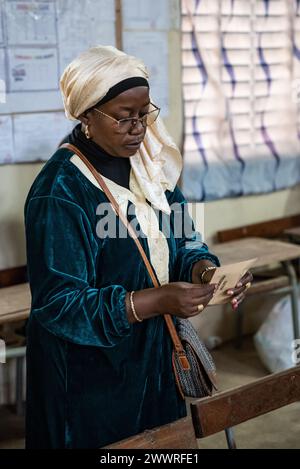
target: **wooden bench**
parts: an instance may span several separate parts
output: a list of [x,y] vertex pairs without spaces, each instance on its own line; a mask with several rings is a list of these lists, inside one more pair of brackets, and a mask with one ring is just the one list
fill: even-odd
[[289,228],[284,231],[284,235],[292,242],[297,243],[295,244],[300,244],[300,224],[299,226],[291,228]]
[[[261,378],[250,383],[231,390],[225,391],[210,397],[201,399],[191,403],[191,410],[195,433],[197,438],[203,438],[222,431],[228,427],[233,427],[241,423],[285,406],[300,400],[300,365],[296,367]],[[236,448],[236,444],[233,438],[228,443],[229,448]]]
[[273,238],[285,238],[284,232],[289,229],[300,226],[300,215],[285,217],[264,222],[256,223],[230,229],[219,231],[217,233],[217,242],[226,242],[238,239],[249,237],[259,237],[272,239]]
[[285,406],[300,400],[300,365],[293,368],[259,379],[245,385],[227,391],[221,392],[213,396],[193,401],[190,405],[192,415],[167,425],[161,426],[109,445],[104,449],[189,449],[198,448],[196,438],[203,438],[225,430],[227,438],[227,445],[231,450],[237,447],[232,431],[227,430],[241,423]]
[[189,416],[166,425],[152,429],[131,437],[104,447],[110,449],[161,449],[165,448],[172,449],[193,449],[198,448],[191,416]]
[[12,358],[16,359],[16,381],[15,385],[16,391],[16,407],[18,416],[23,414],[23,379],[24,357],[26,352],[25,339],[13,331],[19,322],[24,320],[29,316],[31,299],[29,284],[25,283],[27,279],[26,265],[1,271],[0,272],[0,337],[5,337],[6,343],[6,361]]
[[28,281],[27,274],[27,267],[25,266],[21,266],[17,267],[6,269],[0,271],[0,288],[6,287],[23,283],[25,283]]
[[[219,243],[214,246],[217,255],[219,250],[227,253],[227,258],[233,260],[238,250],[247,248],[247,252],[243,251],[237,255],[242,254],[241,260],[247,258],[256,249],[256,255],[260,254],[259,243],[261,246],[261,252],[266,266],[276,262],[281,264],[280,268],[272,269],[262,269],[263,265],[260,263],[260,269],[255,269],[253,272],[254,279],[251,287],[247,292],[247,296],[251,296],[259,294],[274,293],[278,294],[289,293],[291,297],[292,312],[294,332],[295,337],[299,337],[298,310],[298,283],[295,268],[299,266],[299,255],[292,256],[292,248],[290,242],[283,245],[278,244],[278,248],[270,242],[276,242],[274,238],[282,240],[287,240],[286,231],[300,225],[300,214],[295,216],[287,217],[260,223],[243,226],[217,232],[217,239]],[[236,317],[236,346],[240,348],[242,344],[243,318],[243,305],[241,305],[238,310]],[[269,239],[272,250],[268,257],[268,252],[263,253],[264,239]],[[284,249],[286,253],[286,259],[279,253],[280,249]],[[251,240],[255,241],[259,245],[250,247]]]
[[0,324],[6,324],[22,320],[27,318],[29,314],[30,310],[31,296],[28,282],[21,284],[3,288],[0,289]]

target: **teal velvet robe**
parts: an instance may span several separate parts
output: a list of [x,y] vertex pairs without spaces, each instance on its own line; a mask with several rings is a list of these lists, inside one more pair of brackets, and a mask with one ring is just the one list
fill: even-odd
[[[108,201],[104,193],[90,182],[70,160],[72,152],[61,148],[50,159],[37,177],[28,195],[25,207],[28,271],[32,296],[32,306],[27,328],[27,383],[26,448],[97,448],[138,433],[145,429],[168,423],[186,415],[185,403],[177,391],[171,365],[172,344],[163,317],[156,317],[131,325],[126,317],[125,296],[127,291],[149,288],[153,285],[134,242],[131,238],[101,239],[96,235],[96,224],[99,219],[95,211],[99,203]],[[219,266],[218,258],[209,253],[207,246],[200,244],[191,219],[189,237],[175,238],[172,232],[168,242],[170,253],[169,263],[170,281],[191,281],[192,264],[203,258],[209,259]],[[186,202],[177,186],[173,192],[165,191],[169,203],[178,202],[182,208]],[[139,238],[149,258],[147,238]]]

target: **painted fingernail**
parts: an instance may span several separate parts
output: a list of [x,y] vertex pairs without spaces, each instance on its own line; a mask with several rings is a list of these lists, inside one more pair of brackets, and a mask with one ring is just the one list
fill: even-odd
[[233,299],[232,302],[233,306],[234,305],[239,301],[237,299]]
[[238,282],[236,286],[238,287],[242,287],[243,284],[240,282]]
[[227,293],[228,295],[232,295],[233,294],[233,290],[228,290]]

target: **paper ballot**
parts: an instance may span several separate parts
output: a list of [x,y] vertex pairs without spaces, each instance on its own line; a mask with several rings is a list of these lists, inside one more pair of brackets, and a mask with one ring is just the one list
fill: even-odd
[[219,267],[216,269],[210,282],[211,283],[217,284],[217,289],[213,297],[207,305],[212,305],[228,303],[230,300],[230,296],[226,294],[227,290],[234,288],[238,282],[249,269],[249,268],[255,264],[257,258],[253,258],[242,262],[226,265]]

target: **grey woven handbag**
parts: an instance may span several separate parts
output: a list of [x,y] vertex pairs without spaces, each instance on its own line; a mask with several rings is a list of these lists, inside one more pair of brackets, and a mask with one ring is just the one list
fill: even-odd
[[183,367],[179,356],[175,349],[173,351],[173,367],[177,385],[182,397],[190,397],[199,398],[211,395],[214,389],[217,390],[216,379],[216,368],[212,358],[206,347],[199,337],[191,322],[187,319],[176,318],[176,329],[186,355],[190,368]]

